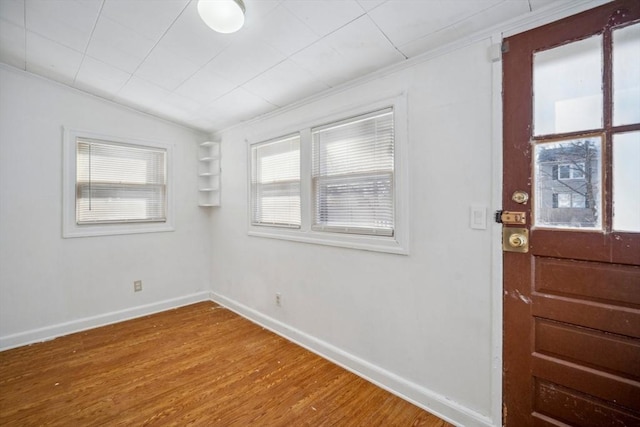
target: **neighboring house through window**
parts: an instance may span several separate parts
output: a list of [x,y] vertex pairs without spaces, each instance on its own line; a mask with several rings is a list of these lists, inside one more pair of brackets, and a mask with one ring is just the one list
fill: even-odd
[[537,217],[542,220],[545,226],[556,227],[563,227],[578,224],[582,227],[592,227],[600,222],[601,214],[598,209],[600,194],[596,191],[601,181],[600,172],[601,153],[600,136],[589,137],[566,141],[554,141],[536,146],[536,205]]

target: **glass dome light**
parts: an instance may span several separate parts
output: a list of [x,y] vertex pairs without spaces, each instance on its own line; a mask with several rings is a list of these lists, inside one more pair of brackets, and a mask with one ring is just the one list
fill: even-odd
[[242,0],[199,0],[197,6],[198,12],[200,16],[207,25],[215,31],[226,34],[235,32],[242,28],[244,21],[245,6]]

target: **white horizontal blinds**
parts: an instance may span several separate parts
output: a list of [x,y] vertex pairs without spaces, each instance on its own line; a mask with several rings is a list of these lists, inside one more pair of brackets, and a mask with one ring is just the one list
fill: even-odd
[[335,123],[312,129],[314,213],[313,229],[356,234],[366,234],[392,236],[394,232],[394,123],[393,109],[391,108]]
[[295,135],[274,141],[253,145],[251,149],[252,161],[252,224],[257,225],[268,225],[299,228],[301,223],[300,194],[300,135]]
[[116,143],[98,140],[78,138],[76,142],[76,222],[80,224],[138,222],[166,222],[166,183],[167,167],[166,150],[156,148]]

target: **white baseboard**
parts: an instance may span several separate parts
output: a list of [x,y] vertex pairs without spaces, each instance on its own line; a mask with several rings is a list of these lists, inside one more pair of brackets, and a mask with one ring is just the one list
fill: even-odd
[[0,337],[0,351],[35,343],[46,341],[62,336],[131,319],[148,315],[198,302],[210,300],[210,292],[204,291],[197,293],[185,296],[121,310],[84,318],[15,334]]
[[307,334],[235,301],[211,291],[211,300],[223,306],[273,332],[327,359],[386,390],[445,420],[458,426],[481,427],[491,427],[496,426],[490,418],[471,410],[453,401],[446,397],[394,374],[315,337]]

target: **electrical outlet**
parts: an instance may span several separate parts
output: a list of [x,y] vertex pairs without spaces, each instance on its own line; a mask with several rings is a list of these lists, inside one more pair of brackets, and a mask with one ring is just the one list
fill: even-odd
[[137,280],[135,281],[134,282],[134,292],[138,292],[142,291],[142,282],[141,280]]
[[277,306],[281,306],[281,295],[280,293],[276,293],[275,296],[275,302]]

